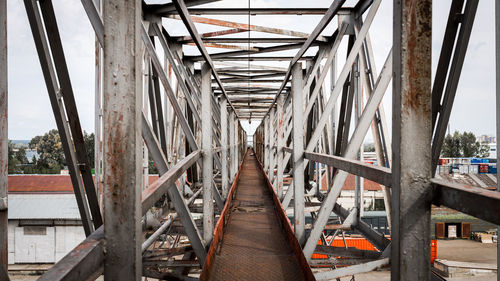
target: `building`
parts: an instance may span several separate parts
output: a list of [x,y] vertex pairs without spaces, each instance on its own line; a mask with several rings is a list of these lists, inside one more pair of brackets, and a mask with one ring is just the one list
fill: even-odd
[[[82,225],[79,212],[69,175],[9,175],[8,180],[9,187],[8,238],[8,264],[29,263],[56,263],[77,245],[86,238]],[[157,179],[158,175],[151,175],[149,179],[150,183]]]

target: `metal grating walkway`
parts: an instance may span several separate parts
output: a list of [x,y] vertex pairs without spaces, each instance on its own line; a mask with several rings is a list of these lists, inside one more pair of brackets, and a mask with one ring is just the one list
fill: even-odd
[[216,252],[212,270],[211,270],[207,280],[304,280],[304,276],[298,259],[289,244],[273,202],[272,194],[266,185],[266,180],[258,165],[259,165],[253,152],[247,152],[240,174],[240,178],[236,188],[234,198],[230,204],[228,222],[225,228],[223,238]]

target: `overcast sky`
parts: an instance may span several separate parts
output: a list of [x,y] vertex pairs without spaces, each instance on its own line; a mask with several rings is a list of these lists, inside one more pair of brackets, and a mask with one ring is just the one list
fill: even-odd
[[[29,139],[56,127],[47,92],[26,14],[22,1],[8,1],[9,101],[9,139]],[[450,122],[451,130],[472,131],[477,135],[484,134],[495,135],[494,26],[494,1],[480,1],[464,66]],[[80,1],[53,0],[82,126],[88,132],[93,132],[94,124],[94,33],[82,7]],[[370,30],[377,70],[380,71],[392,44],[392,1],[384,0],[381,5]],[[322,16],[254,16],[250,18],[252,24],[311,32]],[[433,12],[433,70],[435,70],[451,0],[434,1]],[[303,1],[294,0],[290,1],[252,0],[251,7],[328,7],[332,1],[319,0]],[[208,5],[207,7],[248,7],[248,0],[226,0],[221,2]],[[163,20],[167,30],[174,35],[187,34],[181,23],[171,20]],[[384,104],[389,124],[391,117],[391,90],[389,86],[384,99]],[[249,19],[245,16],[230,16],[217,18],[246,23]],[[197,24],[200,33],[222,29],[218,27]],[[331,36],[337,24],[336,18],[323,33]],[[185,47],[186,54],[197,54],[195,47]],[[251,36],[265,36],[252,32]],[[355,1],[350,0],[346,3],[352,5]],[[286,63],[276,64],[285,67]],[[339,62],[339,71],[343,65]]]

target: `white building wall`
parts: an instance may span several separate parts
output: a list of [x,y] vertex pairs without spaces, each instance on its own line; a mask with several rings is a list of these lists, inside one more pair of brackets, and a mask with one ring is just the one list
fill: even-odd
[[[353,208],[354,207],[355,197],[354,199],[355,192],[350,190],[343,190],[337,201],[341,206],[347,209]],[[383,193],[380,191],[364,191],[363,195],[364,207],[367,208],[374,205],[375,203],[375,199],[383,199]]]
[[19,220],[10,220],[8,226],[8,260],[9,264],[20,263],[53,263],[57,262],[61,259],[69,252],[85,239],[85,234],[82,226],[41,226],[37,227],[25,226],[19,226]]
[[9,221],[8,224],[8,263],[10,264],[14,264],[15,262],[15,228],[17,227],[18,223],[17,219],[16,221]]
[[39,226],[25,226],[23,227],[15,227],[15,263],[55,263],[55,254],[54,250],[55,242],[55,227]]
[[85,239],[85,234],[82,226],[56,226],[55,249],[55,262],[57,262],[65,256],[69,252]]

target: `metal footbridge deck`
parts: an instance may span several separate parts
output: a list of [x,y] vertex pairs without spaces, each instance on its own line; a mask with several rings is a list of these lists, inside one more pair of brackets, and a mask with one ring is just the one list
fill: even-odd
[[200,280],[310,280],[314,278],[293,234],[291,228],[283,210],[269,184],[253,151],[249,150],[246,154],[245,158],[241,165],[239,173],[222,214],[222,218],[217,227],[215,237],[202,273]]

